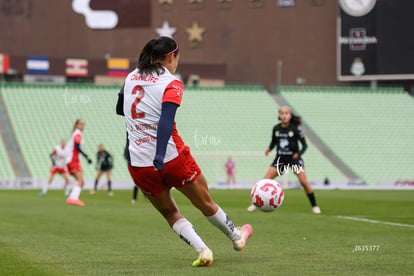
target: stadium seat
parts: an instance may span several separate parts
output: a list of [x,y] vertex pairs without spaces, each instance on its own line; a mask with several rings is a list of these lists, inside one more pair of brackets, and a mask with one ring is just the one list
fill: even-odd
[[1,164],[0,169],[0,173],[1,179],[14,179],[15,177],[15,175],[11,165],[8,159],[8,157],[7,152],[2,139],[0,139],[0,162]]

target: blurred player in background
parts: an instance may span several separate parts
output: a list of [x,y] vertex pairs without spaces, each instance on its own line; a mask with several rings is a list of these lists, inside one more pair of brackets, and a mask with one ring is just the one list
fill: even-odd
[[[292,113],[290,108],[286,106],[282,106],[279,110],[279,117],[280,123],[273,127],[272,134],[272,139],[269,146],[265,151],[265,155],[268,156],[271,150],[276,146],[276,157],[264,175],[264,179],[273,179],[277,176],[280,176],[291,171],[295,173],[309,200],[314,214],[320,214],[321,211],[317,204],[313,190],[307,178],[304,168],[304,162],[301,157],[307,149],[307,144],[304,136],[302,132],[298,127],[301,123],[301,118]],[[250,205],[247,210],[251,212],[257,208],[253,205]],[[301,148],[299,148],[299,143],[301,144]]]
[[[136,204],[138,199],[139,187],[134,184],[133,189],[132,197],[131,202],[134,206]],[[126,146],[124,148],[124,153],[123,155],[126,161],[127,161],[127,163],[130,158],[128,147],[128,144],[126,144]],[[128,138],[128,135],[127,136]]]
[[43,184],[42,189],[39,195],[40,197],[44,197],[47,193],[50,186],[56,174],[61,174],[64,179],[64,194],[66,198],[69,194],[69,175],[66,166],[66,161],[67,155],[65,150],[66,142],[63,138],[58,146],[57,144],[50,154],[50,158],[52,162],[52,166],[50,170],[48,182]]
[[79,154],[85,157],[88,163],[91,165],[92,161],[85,152],[82,151],[81,146],[83,143],[83,138],[82,131],[84,130],[85,124],[84,119],[77,119],[74,124],[73,129],[72,135],[66,147],[67,157],[67,165],[69,173],[75,178],[76,184],[73,188],[69,196],[65,201],[69,204],[78,206],[82,206],[86,205],[79,199],[81,191],[84,185],[83,171],[82,170],[81,163],[79,158]]
[[111,183],[112,185],[111,173],[113,166],[113,158],[111,154],[107,151],[105,149],[103,144],[99,144],[98,147],[97,157],[97,161],[96,166],[97,174],[95,179],[94,188],[90,193],[90,194],[95,195],[97,191],[98,185],[99,180],[103,173],[104,174],[105,174],[107,178],[107,186],[108,196],[113,196],[112,189]]
[[134,185],[133,189],[133,193],[131,201],[131,202],[134,206],[137,202],[139,190],[139,187],[135,185]]
[[227,178],[226,182],[229,187],[231,185],[236,186],[235,171],[235,163],[233,160],[231,156],[229,156],[227,162],[225,163],[225,167]]
[[193,262],[193,266],[210,266],[213,261],[213,253],[196,232],[191,224],[180,212],[169,190],[174,187],[188,198],[195,207],[199,209],[209,222],[222,231],[233,243],[233,248],[238,251],[244,249],[247,239],[252,235],[252,227],[247,224],[240,229],[235,227],[228,215],[213,201],[209,192],[207,182],[198,165],[178,133],[175,124],[175,114],[182,101],[184,85],[175,75],[179,59],[179,51],[178,46],[172,38],[162,36],[157,39],[150,40],[144,47],[138,59],[138,67],[128,75],[120,92],[117,105],[117,114],[125,116],[127,135],[128,159],[128,168],[132,178],[153,205],[157,209],[180,238],[195,249],[199,254],[198,259]]

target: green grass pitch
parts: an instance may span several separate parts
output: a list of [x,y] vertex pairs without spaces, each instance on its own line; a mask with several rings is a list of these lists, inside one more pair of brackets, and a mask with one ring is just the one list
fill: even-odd
[[211,267],[193,268],[190,263],[198,257],[193,249],[180,240],[163,219],[140,194],[137,205],[130,204],[132,191],[115,191],[114,197],[108,197],[104,191],[100,191],[94,197],[84,190],[81,197],[86,203],[85,207],[70,206],[65,203],[62,191],[51,190],[45,198],[38,198],[38,191],[29,190],[17,191],[0,191],[0,275],[245,275],[414,275],[414,191],[316,191],[316,196],[323,213],[319,215],[312,215],[309,204],[302,190],[286,190],[284,203],[280,209],[270,213],[257,212],[249,213],[245,210],[249,203],[249,190],[211,190],[212,195],[236,224],[250,223],[253,227],[253,235],[245,250],[241,252],[233,251],[231,242],[213,226],[177,191],[172,191],[181,211],[192,223],[197,231],[214,253],[215,260]]

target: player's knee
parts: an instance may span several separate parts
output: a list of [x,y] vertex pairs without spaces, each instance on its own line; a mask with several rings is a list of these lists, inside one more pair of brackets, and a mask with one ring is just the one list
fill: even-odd
[[177,208],[158,208],[158,210],[161,214],[169,223],[177,220],[181,215],[178,210]]

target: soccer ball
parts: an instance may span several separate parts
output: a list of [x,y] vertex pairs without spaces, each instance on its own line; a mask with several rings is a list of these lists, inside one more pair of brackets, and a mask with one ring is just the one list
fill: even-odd
[[284,192],[282,188],[281,184],[280,184],[274,180],[270,179],[263,179],[257,182],[256,182],[251,191],[251,196],[252,204],[254,205],[262,211],[267,212],[273,211],[281,206],[283,202],[284,198]]

